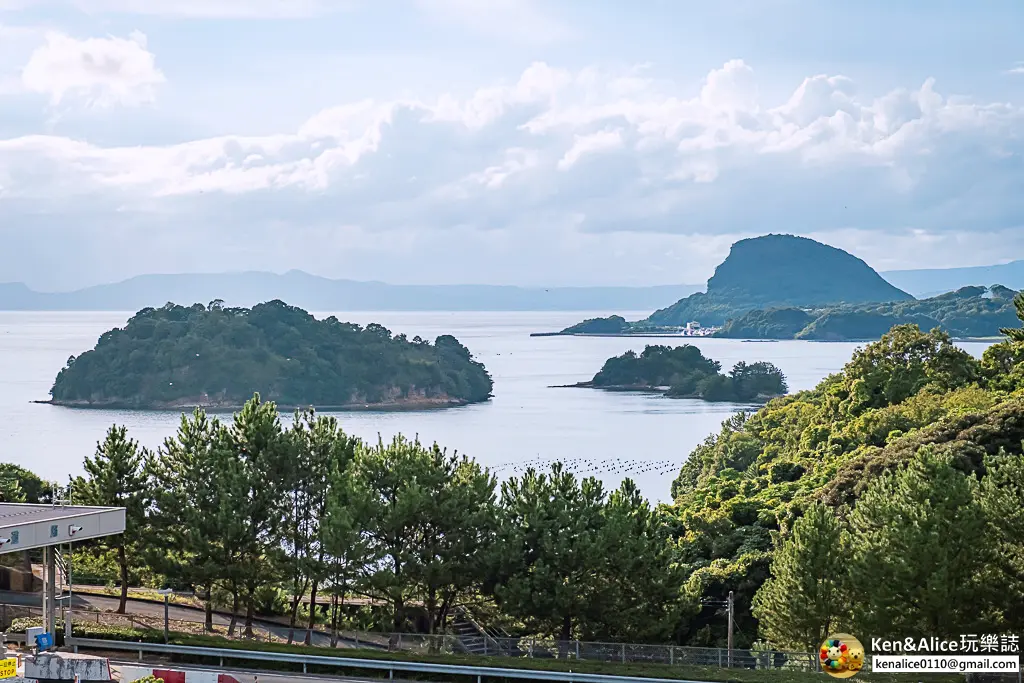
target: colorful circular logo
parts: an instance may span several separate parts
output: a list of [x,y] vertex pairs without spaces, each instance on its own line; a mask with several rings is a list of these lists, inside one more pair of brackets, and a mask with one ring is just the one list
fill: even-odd
[[819,653],[819,658],[823,671],[835,678],[850,678],[863,668],[865,661],[865,653],[862,644],[853,635],[842,633],[832,635],[822,643]]

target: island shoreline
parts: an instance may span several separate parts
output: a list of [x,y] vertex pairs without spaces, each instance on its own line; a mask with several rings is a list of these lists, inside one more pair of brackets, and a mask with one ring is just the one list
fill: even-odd
[[[584,337],[647,338],[670,338],[690,340],[695,339],[727,339],[746,342],[764,342],[797,341],[812,343],[873,343],[881,338],[817,339],[805,339],[785,338],[781,339],[726,337],[710,335],[686,335],[675,333],[576,333],[544,332],[542,333],[530,333],[530,337]],[[983,336],[979,337],[950,337],[951,341],[976,343],[993,342],[1000,341],[1004,338],[997,336]]]
[[[294,405],[276,403],[279,410],[290,412],[312,408],[319,412],[404,412],[437,411],[491,402],[493,396],[481,401],[436,401],[422,400],[397,403],[365,403],[317,406],[312,404]],[[209,414],[230,414],[242,409],[245,404],[215,405],[189,404],[158,406],[129,404],[124,402],[102,404],[56,401],[52,400],[34,400],[29,403],[47,405],[75,410],[124,410],[149,413],[164,412],[176,413],[190,411],[200,408]]]
[[757,400],[749,402],[743,401],[717,401],[704,398],[697,394],[687,395],[671,395],[667,393],[671,387],[660,387],[644,385],[614,385],[602,386],[596,385],[591,381],[565,385],[550,385],[546,388],[574,388],[593,389],[616,393],[632,393],[653,395],[675,400],[695,400],[707,403],[728,403],[737,405],[764,406],[771,400],[787,395],[782,394],[766,397],[762,400]]

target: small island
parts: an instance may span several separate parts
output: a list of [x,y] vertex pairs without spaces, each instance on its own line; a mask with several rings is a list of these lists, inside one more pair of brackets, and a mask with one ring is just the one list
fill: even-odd
[[494,385],[486,370],[457,339],[449,335],[439,336],[432,344],[415,336],[411,341],[375,323],[363,327],[329,317],[319,321],[307,312],[277,300],[247,308],[227,308],[219,301],[185,307],[169,303],[160,308],[145,308],[134,315],[125,326],[104,332],[93,349],[69,359],[54,381],[49,403],[62,406],[154,410],[200,407],[229,410],[240,406],[255,393],[284,407],[314,406],[321,409],[407,409],[438,408],[487,401]]
[[688,344],[679,346],[649,345],[639,354],[633,351],[608,359],[592,380],[569,386],[584,388],[599,388],[607,390],[657,392],[672,398],[693,398],[717,402],[759,403],[787,393],[788,387],[783,373],[773,364],[765,362],[737,363],[728,374],[723,374],[719,362],[704,357],[699,348]]

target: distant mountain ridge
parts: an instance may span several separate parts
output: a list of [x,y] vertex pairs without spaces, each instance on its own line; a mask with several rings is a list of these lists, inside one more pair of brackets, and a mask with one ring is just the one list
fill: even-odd
[[491,285],[403,285],[327,278],[293,270],[283,274],[255,271],[237,273],[141,275],[117,283],[93,286],[70,292],[51,293],[34,291],[22,283],[0,283],[0,310],[66,310],[133,311],[148,307],[158,307],[169,301],[189,304],[223,300],[226,306],[247,307],[277,299],[310,311],[450,310],[455,311],[487,311],[600,310],[604,309],[641,310],[656,308],[701,289],[699,285],[673,285],[642,287],[526,287]]
[[1024,290],[1024,260],[1018,260],[1003,264],[983,266],[940,269],[897,270],[881,272],[887,281],[919,298],[924,298],[955,291],[967,286],[988,286],[997,283],[1014,290]]

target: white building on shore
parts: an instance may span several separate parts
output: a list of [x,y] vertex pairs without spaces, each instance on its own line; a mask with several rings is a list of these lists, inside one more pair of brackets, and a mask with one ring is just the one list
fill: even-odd
[[704,337],[705,336],[710,336],[719,330],[719,327],[702,327],[700,323],[696,321],[691,321],[686,324],[681,332],[682,336]]

